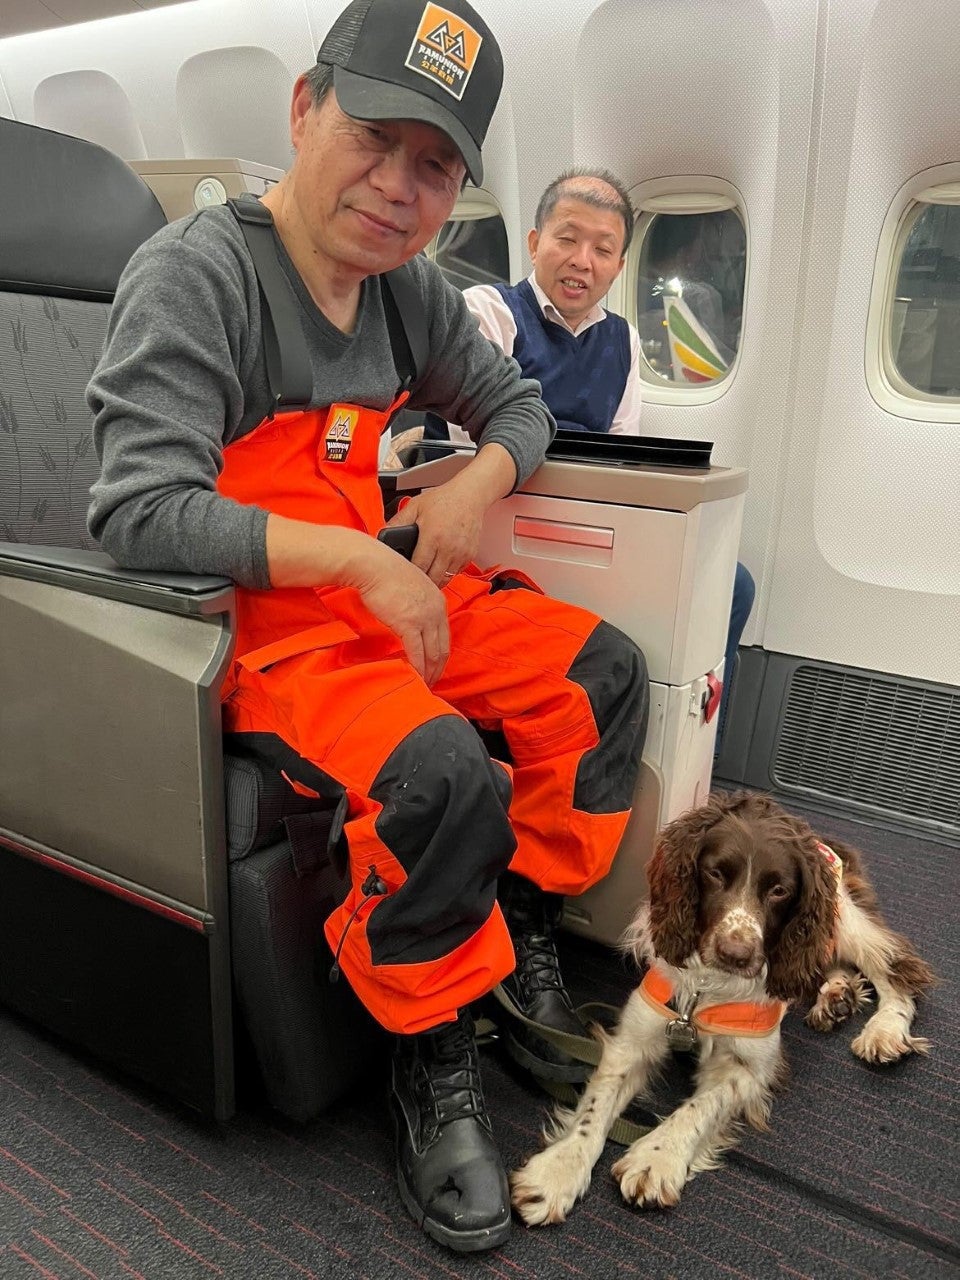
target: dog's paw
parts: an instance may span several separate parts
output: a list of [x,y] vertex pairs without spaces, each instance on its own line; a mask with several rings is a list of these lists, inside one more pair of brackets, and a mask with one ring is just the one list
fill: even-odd
[[863,1030],[851,1043],[851,1051],[866,1062],[886,1064],[894,1062],[912,1053],[927,1054],[931,1046],[929,1040],[911,1035],[908,1026],[899,1015],[886,1016],[878,1012],[868,1021]]
[[611,1173],[619,1183],[624,1200],[639,1207],[672,1207],[678,1203],[683,1187],[691,1175],[687,1161],[658,1143],[652,1143],[647,1139],[640,1139],[612,1166]]
[[829,1032],[866,1005],[870,1001],[869,986],[861,974],[836,973],[821,985],[816,1002],[806,1016],[806,1023],[817,1031]]
[[510,1174],[511,1200],[514,1208],[528,1227],[562,1223],[575,1204],[588,1190],[591,1178],[591,1166],[581,1143],[561,1141],[531,1157],[522,1167]]

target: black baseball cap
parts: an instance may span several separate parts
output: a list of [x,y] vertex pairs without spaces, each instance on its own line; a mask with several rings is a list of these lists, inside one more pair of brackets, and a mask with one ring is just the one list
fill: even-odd
[[348,115],[361,120],[410,119],[435,126],[448,135],[462,154],[470,179],[479,186],[484,175],[480,150],[502,86],[503,66],[499,47],[489,27],[466,0],[352,0],[328,32],[316,60],[334,66],[334,86],[340,108]]

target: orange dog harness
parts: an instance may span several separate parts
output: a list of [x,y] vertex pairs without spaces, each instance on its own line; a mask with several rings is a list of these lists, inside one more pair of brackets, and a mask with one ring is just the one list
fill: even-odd
[[673,983],[657,969],[650,969],[640,984],[639,992],[645,1003],[667,1020],[666,1034],[671,1047],[678,1049],[693,1049],[700,1033],[715,1035],[761,1037],[771,1034],[779,1025],[788,1007],[783,1001],[763,1002],[729,1002],[695,1007],[685,1017],[670,1005],[674,992]]

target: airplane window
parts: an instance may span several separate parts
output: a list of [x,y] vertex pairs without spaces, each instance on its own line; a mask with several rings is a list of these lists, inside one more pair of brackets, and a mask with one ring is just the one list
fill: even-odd
[[637,289],[637,324],[642,351],[641,373],[649,383],[710,384],[724,378],[734,362],[739,345],[746,269],[746,236],[744,226],[735,209],[703,213],[657,214],[642,228]]
[[447,280],[461,290],[480,284],[508,283],[510,270],[507,235],[503,219],[497,214],[491,216],[459,218],[455,209],[454,217],[444,225],[435,241],[428,248],[427,253],[437,264]]
[[[505,224],[499,213],[492,212],[496,207],[491,196],[474,188],[466,188],[452,215],[425,251],[427,257],[436,262],[446,280],[462,291],[471,286],[482,284],[510,283],[509,251]],[[423,414],[421,410],[401,410],[392,421],[390,435],[395,436],[411,428],[422,426]]]
[[889,313],[889,348],[896,371],[908,387],[929,396],[960,399],[960,206],[930,203],[920,204],[904,224],[894,295]]

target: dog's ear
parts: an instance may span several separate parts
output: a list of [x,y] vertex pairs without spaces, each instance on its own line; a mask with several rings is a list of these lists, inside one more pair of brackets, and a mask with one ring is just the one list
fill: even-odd
[[650,937],[655,953],[672,965],[681,966],[696,948],[699,897],[698,862],[705,835],[726,811],[727,799],[711,795],[703,806],[689,811],[667,825],[660,833],[648,868]]
[[802,999],[811,995],[829,961],[834,942],[837,919],[837,889],[835,876],[819,849],[816,838],[806,825],[798,823],[798,838],[794,848],[801,879],[798,897],[777,939],[770,947],[767,989],[770,995],[785,1000]]

